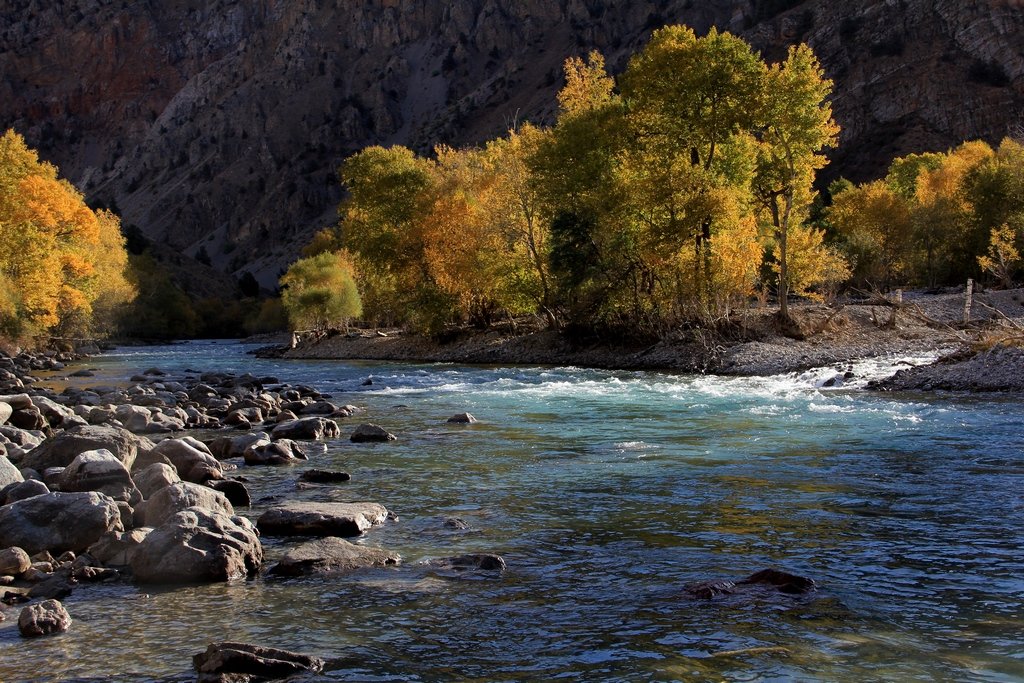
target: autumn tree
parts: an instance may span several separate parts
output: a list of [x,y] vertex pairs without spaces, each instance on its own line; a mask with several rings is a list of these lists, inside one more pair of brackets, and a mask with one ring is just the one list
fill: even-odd
[[362,306],[355,279],[355,270],[349,256],[343,252],[327,252],[299,260],[291,265],[280,281],[282,289],[282,302],[294,329],[310,329],[322,331],[334,326],[347,326],[352,319],[361,315]]

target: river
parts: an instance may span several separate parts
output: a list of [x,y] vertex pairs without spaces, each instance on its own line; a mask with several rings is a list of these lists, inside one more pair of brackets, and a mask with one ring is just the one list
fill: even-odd
[[[391,444],[355,445],[344,439],[328,442],[328,452],[294,468],[240,468],[256,501],[244,514],[254,518],[274,500],[373,501],[387,505],[400,519],[369,531],[359,542],[401,553],[403,566],[325,578],[243,581],[222,585],[158,589],[121,584],[78,588],[64,603],[75,620],[68,634],[25,642],[18,635],[12,610],[0,628],[0,680],[191,680],[191,657],[216,640],[250,641],[338,660],[322,680],[353,681],[690,681],[1024,681],[1024,407],[1018,399],[876,394],[859,389],[866,378],[886,373],[892,361],[858,364],[852,386],[823,388],[833,370],[766,378],[726,378],[565,368],[512,368],[254,359],[239,344],[197,344],[121,350],[85,362],[98,376],[79,383],[110,384],[154,365],[173,373],[214,369],[277,376],[290,383],[307,383],[367,412],[342,422],[343,434],[363,420],[381,424],[400,437]],[[766,591],[699,601],[686,594],[685,585],[711,579],[737,580],[768,566],[814,578],[819,590],[801,597]],[[507,572],[445,576],[419,563],[468,552],[497,552],[508,562]],[[353,481],[335,486],[297,486],[297,475],[306,467],[349,470]],[[481,421],[473,426],[448,425],[445,418],[467,410]],[[284,552],[285,542],[266,538],[267,566]],[[455,531],[442,525],[446,517],[460,517],[471,528]]]

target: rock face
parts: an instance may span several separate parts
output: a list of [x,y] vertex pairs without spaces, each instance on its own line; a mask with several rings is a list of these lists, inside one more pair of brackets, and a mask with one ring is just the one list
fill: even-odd
[[270,573],[283,576],[296,576],[319,573],[345,572],[363,568],[380,567],[399,564],[401,560],[399,555],[377,548],[371,548],[353,544],[341,538],[329,537],[309,542],[288,551],[280,561],[270,569]]
[[257,571],[262,562],[263,550],[256,531],[246,519],[199,508],[189,508],[170,517],[143,540],[131,557],[131,568],[136,580],[145,583],[188,583],[226,581],[247,576]]
[[35,637],[67,631],[72,622],[70,615],[59,601],[50,599],[37,604],[25,607],[20,614],[18,622],[19,631],[23,637]]
[[1024,108],[1024,60],[1020,48],[1024,19],[1018,3],[981,0],[854,0],[850,1],[684,0],[510,2],[463,0],[447,3],[325,3],[309,0],[281,3],[117,3],[76,1],[57,5],[11,0],[0,17],[0,130],[12,125],[94,200],[118,208],[125,221],[178,252],[196,255],[201,246],[217,268],[239,274],[246,263],[266,286],[272,283],[315,229],[332,222],[341,191],[334,172],[343,157],[368,144],[406,143],[425,151],[437,143],[475,143],[504,132],[509,118],[551,122],[564,58],[598,48],[617,72],[656,26],[684,22],[702,33],[712,25],[742,35],[773,61],[793,42],[805,41],[815,49],[836,86],[835,111],[843,132],[833,173],[859,180],[880,173],[893,155],[946,148],[966,138],[1000,139]]
[[357,536],[373,526],[381,524],[387,519],[388,512],[384,506],[376,503],[363,502],[359,503],[309,503],[295,502],[269,509],[258,518],[257,525],[261,533],[274,536],[287,536],[294,535],[350,537]]
[[85,493],[51,493],[33,497],[0,507],[0,547],[17,546],[32,555],[45,550],[55,554],[70,550],[77,553],[83,551],[109,531],[121,530],[121,521],[118,505],[112,498],[100,493],[89,492]]

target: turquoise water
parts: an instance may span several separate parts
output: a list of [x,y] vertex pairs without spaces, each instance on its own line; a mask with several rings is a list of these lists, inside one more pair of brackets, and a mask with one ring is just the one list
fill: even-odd
[[[821,389],[834,370],[758,379],[548,368],[489,368],[434,365],[256,360],[233,344],[197,344],[121,351],[87,362],[99,376],[79,383],[108,384],[155,365],[173,373],[217,368],[307,383],[367,412],[341,422],[344,435],[363,420],[379,423],[400,437],[386,446],[329,441],[327,452],[293,468],[240,468],[257,503],[244,513],[254,518],[275,499],[381,502],[400,518],[368,533],[359,542],[400,552],[403,566],[339,577],[256,581],[159,590],[121,585],[79,589],[65,602],[75,622],[65,635],[29,642],[18,638],[13,609],[0,627],[0,679],[6,681],[111,677],[116,680],[188,679],[191,657],[213,640],[246,640],[339,660],[324,680],[355,681],[537,680],[600,681],[728,680],[733,681],[1024,681],[1024,408],[1018,400],[880,395],[853,388]],[[816,579],[819,591],[798,597],[766,592],[701,601],[688,597],[683,586],[708,579],[738,579],[770,565]],[[467,552],[496,552],[509,564],[505,575],[440,576],[420,562]],[[346,469],[354,479],[338,486],[298,486],[297,475],[306,467]],[[445,418],[467,410],[481,421],[473,426],[447,425]],[[857,367],[858,382],[887,370],[878,362]],[[269,564],[287,547],[276,539],[264,539]],[[471,529],[456,532],[442,526],[449,515],[466,520]]]

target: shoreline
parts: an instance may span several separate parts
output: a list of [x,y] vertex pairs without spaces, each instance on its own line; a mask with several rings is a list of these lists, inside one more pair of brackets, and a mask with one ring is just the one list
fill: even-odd
[[863,359],[932,354],[940,356],[933,364],[900,370],[894,377],[874,383],[870,388],[891,391],[913,391],[1024,392],[1024,351],[995,344],[991,348],[975,352],[972,347],[986,334],[1024,323],[1024,290],[1008,290],[978,294],[971,325],[962,325],[963,293],[937,294],[909,293],[901,306],[884,301],[854,302],[832,306],[806,304],[794,308],[799,330],[786,337],[777,330],[773,311],[762,309],[741,312],[736,329],[739,340],[729,341],[692,331],[650,344],[602,343],[578,344],[551,330],[519,332],[493,330],[467,333],[453,341],[443,342],[399,330],[373,331],[363,330],[303,341],[294,348],[272,346],[258,349],[255,355],[300,360],[361,360],[458,363],[488,365],[534,365],[573,366],[599,369],[668,371],[731,376],[769,376],[831,366],[841,367]]

